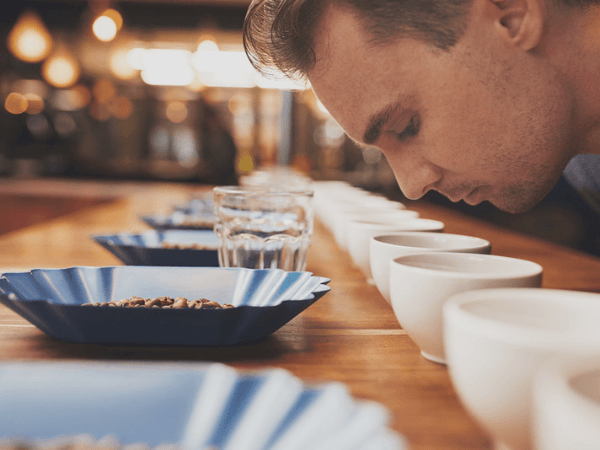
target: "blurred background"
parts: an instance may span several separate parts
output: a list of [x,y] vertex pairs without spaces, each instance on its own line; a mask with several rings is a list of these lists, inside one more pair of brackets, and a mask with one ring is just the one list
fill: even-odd
[[1,15],[0,93],[3,100],[0,134],[0,175],[19,177],[44,176],[82,176],[187,181],[228,184],[259,166],[276,164],[291,165],[318,178],[340,178],[342,173],[369,166],[373,180],[356,180],[360,183],[380,184],[378,152],[364,156],[346,140],[342,131],[308,90],[285,80],[266,80],[256,73],[243,53],[241,30],[249,0],[141,0],[112,2],[100,0],[4,2]]
[[[156,180],[235,185],[239,177],[261,167],[286,165],[319,180],[343,179],[358,187],[379,192],[397,200],[405,200],[384,157],[377,149],[357,149],[309,90],[285,80],[266,80],[256,73],[243,53],[241,27],[250,0],[41,0],[2,2],[0,22],[0,178],[77,177],[111,179]],[[591,212],[562,179],[558,186],[531,214],[507,215],[486,204],[474,208],[464,204],[452,204],[434,192],[427,195],[424,201],[437,202],[503,226],[600,255],[598,233],[590,228]]]

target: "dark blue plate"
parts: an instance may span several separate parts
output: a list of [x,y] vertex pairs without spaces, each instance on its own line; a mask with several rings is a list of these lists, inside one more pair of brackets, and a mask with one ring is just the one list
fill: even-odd
[[[219,266],[217,246],[219,240],[213,231],[205,230],[175,230],[157,231],[153,230],[140,234],[133,234],[121,233],[114,235],[97,235],[92,237],[96,242],[111,252],[127,265],[170,266]],[[164,243],[179,245],[183,248],[163,248]],[[203,246],[203,249],[185,248],[195,244]]]
[[185,214],[192,215],[196,214],[209,216],[214,214],[214,201],[211,194],[211,198],[204,198],[190,199],[187,203],[180,205],[176,205],[173,209],[177,211],[181,212]]
[[156,230],[169,230],[173,229],[184,230],[213,230],[215,219],[214,213],[208,214],[187,214],[180,211],[176,211],[169,215],[155,215],[141,216],[141,220]]
[[[0,301],[46,333],[59,339],[81,343],[166,345],[205,345],[209,346],[232,345],[257,341],[265,338],[281,327],[329,291],[329,279],[314,276],[309,272],[288,272],[278,269],[260,269],[201,267],[118,266],[114,267],[74,267],[62,269],[36,269],[26,272],[3,273],[0,279]],[[129,308],[80,306],[85,303],[104,302],[132,297],[155,298],[160,296],[185,297],[191,300],[201,298],[234,305],[232,309],[177,309]]]
[[[378,403],[353,398],[345,385],[335,382],[307,385],[286,370],[276,369],[242,372],[222,364],[130,362],[5,362],[0,364],[0,444],[4,448],[125,448],[129,445],[138,444],[135,448],[159,449],[286,450],[400,450],[408,448],[404,438],[389,428],[391,415],[388,409]],[[85,435],[92,445],[71,445],[77,436],[81,444]],[[114,444],[103,446],[98,441],[111,436]]]

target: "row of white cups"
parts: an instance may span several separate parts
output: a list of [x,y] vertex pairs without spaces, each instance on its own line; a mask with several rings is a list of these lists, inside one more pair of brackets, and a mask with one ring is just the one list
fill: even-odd
[[491,255],[491,242],[475,237],[444,233],[444,224],[437,220],[422,218],[402,204],[349,185],[344,182],[313,182],[315,214],[331,232],[339,246],[349,254],[354,265],[358,267],[392,307],[401,326],[429,360],[447,365],[453,385],[464,406],[493,440],[497,449],[528,450],[600,449],[600,294],[541,288],[542,267],[532,261]]

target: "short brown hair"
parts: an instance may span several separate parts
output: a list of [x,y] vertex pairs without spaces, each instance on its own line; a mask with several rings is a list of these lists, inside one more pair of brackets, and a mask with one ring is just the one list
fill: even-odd
[[[253,66],[266,76],[282,73],[291,78],[305,80],[307,72],[316,64],[315,55],[312,47],[315,29],[318,25],[325,9],[331,4],[354,11],[372,38],[373,44],[390,42],[400,37],[413,37],[428,43],[441,50],[449,50],[463,34],[472,0],[253,0],[248,10],[244,23],[243,34],[244,48]],[[552,0],[568,6],[585,8],[600,4],[600,0]]]
[[254,67],[266,76],[281,73],[291,78],[305,80],[307,72],[315,65],[315,56],[312,46],[315,29],[318,25],[325,9],[331,4],[344,8],[349,8],[357,14],[375,44],[388,42],[403,36],[415,37],[443,50],[451,48],[462,35],[472,0],[253,0],[249,8],[244,22],[243,37],[245,50]]

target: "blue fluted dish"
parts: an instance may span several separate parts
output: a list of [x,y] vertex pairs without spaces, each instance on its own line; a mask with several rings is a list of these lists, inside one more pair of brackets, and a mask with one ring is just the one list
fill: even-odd
[[[160,231],[153,230],[138,234],[121,233],[113,235],[96,235],[92,237],[96,242],[116,256],[124,263],[128,265],[171,266],[219,266],[218,255],[218,239],[214,231],[204,230],[174,230]],[[177,244],[182,248],[164,248],[162,244]],[[185,248],[192,245],[197,245],[203,248]]]
[[210,197],[196,198],[190,200],[184,204],[174,206],[172,210],[181,212],[185,214],[193,215],[195,214],[210,215],[214,215],[214,201],[212,191]]
[[161,445],[190,450],[212,449],[229,450],[399,450],[408,448],[403,437],[389,428],[390,414],[384,406],[374,402],[354,399],[344,384],[335,381],[309,386],[284,369],[268,369],[252,372],[239,372],[224,364],[99,362],[84,363],[12,362],[0,364],[0,442],[21,439],[30,443],[43,442],[58,436],[75,436],[86,434],[96,441],[110,435],[123,446],[138,443],[154,448]]
[[192,212],[188,213],[181,211],[175,211],[169,215],[150,215],[140,216],[141,220],[151,227],[156,230],[169,230],[173,229],[184,230],[212,230],[214,226],[216,217],[215,218],[214,212],[206,213],[202,213]]
[[[114,267],[74,267],[62,269],[36,269],[26,272],[11,272],[0,275],[0,301],[46,333],[56,338],[72,342],[85,343],[162,345],[232,345],[257,341],[266,338],[329,291],[327,278],[313,276],[310,272],[288,272],[278,269],[258,269],[203,267],[118,266]],[[155,298],[160,296],[185,297],[191,300],[201,298],[234,305],[232,309],[172,309],[150,308],[82,307],[84,303],[105,302],[132,297]]]

